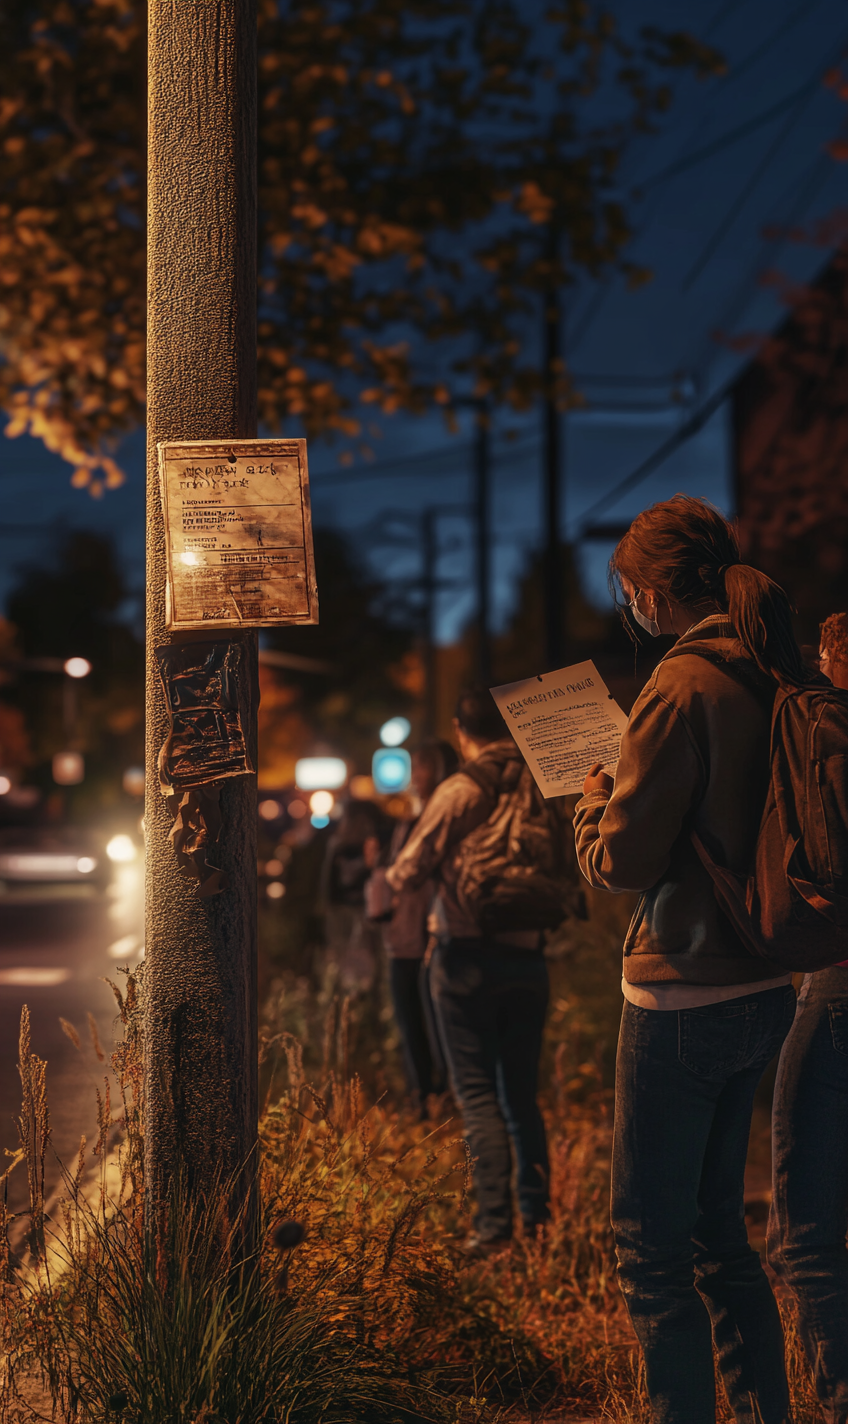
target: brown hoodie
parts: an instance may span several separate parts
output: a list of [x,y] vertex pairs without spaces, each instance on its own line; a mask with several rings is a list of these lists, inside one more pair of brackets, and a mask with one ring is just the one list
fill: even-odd
[[699,656],[678,655],[688,640],[707,644],[725,657],[752,665],[728,618],[715,616],[690,629],[675,645],[675,656],[661,662],[637,700],[624,733],[613,793],[593,792],[578,801],[574,820],[578,861],[585,878],[598,889],[642,892],[624,945],[624,977],[629,983],[676,982],[705,985],[747,984],[773,978],[782,968],[749,953],[716,902],[712,881],[692,845],[690,834],[695,829],[715,860],[743,874],[751,863],[768,783],[770,722],[767,706],[733,676]]

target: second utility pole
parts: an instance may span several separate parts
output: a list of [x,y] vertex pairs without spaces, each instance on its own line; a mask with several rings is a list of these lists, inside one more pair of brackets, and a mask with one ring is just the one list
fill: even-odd
[[543,479],[543,528],[546,534],[543,549],[543,597],[546,670],[551,671],[561,666],[564,654],[564,611],[563,607],[564,593],[560,533],[562,521],[561,496],[561,417],[556,400],[555,389],[561,366],[561,319],[558,288],[556,284],[559,234],[555,224],[550,224],[548,253],[553,279],[543,294],[544,309],[543,348],[546,389],[544,400]]
[[488,687],[491,673],[490,620],[490,584],[491,572],[490,549],[490,438],[488,406],[482,399],[477,405],[475,441],[475,506],[474,511],[476,543],[477,623],[477,679],[481,687]]

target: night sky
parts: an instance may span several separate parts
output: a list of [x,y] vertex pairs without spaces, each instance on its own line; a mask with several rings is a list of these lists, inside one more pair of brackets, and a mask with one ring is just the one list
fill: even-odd
[[[827,250],[790,241],[779,233],[846,205],[846,169],[824,151],[848,120],[848,108],[821,80],[848,47],[848,11],[841,0],[620,0],[615,7],[625,19],[690,30],[722,50],[730,66],[726,77],[705,82],[676,78],[676,102],[656,133],[639,140],[621,180],[624,192],[640,189],[631,257],[653,269],[654,280],[635,294],[618,282],[588,284],[568,296],[567,357],[589,406],[567,418],[564,534],[578,535],[583,514],[626,476],[745,362],[714,336],[767,331],[783,311],[762,277],[774,269],[804,280],[827,260]],[[341,466],[339,446],[310,442],[315,522],[342,527],[373,562],[396,573],[415,573],[415,514],[428,505],[453,506],[443,514],[441,575],[459,582],[443,599],[439,636],[451,640],[473,612],[469,529],[462,507],[469,499],[472,453],[467,430],[453,437],[436,417],[381,419],[372,462]],[[69,487],[70,467],[32,440],[0,441],[0,479],[4,511],[0,597],[6,597],[20,562],[45,555],[57,527],[108,530],[117,540],[130,581],[140,590],[143,578],[143,435],[138,432],[125,439],[119,453],[128,484],[98,501]],[[496,622],[508,615],[516,578],[540,535],[539,413],[500,418],[494,436],[494,590]],[[654,475],[596,517],[620,522],[654,499],[685,489],[731,509],[729,429],[726,406]],[[583,572],[591,595],[603,601],[608,543],[582,545]],[[391,512],[403,512],[397,543],[375,543]]]

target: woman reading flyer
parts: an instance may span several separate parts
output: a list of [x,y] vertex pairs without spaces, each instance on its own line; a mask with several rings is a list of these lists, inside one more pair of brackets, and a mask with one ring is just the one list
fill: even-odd
[[713,1347],[738,1424],[784,1424],[790,1418],[782,1333],[776,1302],[758,1256],[748,1244],[744,1220],[743,1177],[754,1093],[763,1070],[779,1049],[792,1022],[795,999],[789,974],[748,950],[718,906],[711,876],[696,851],[693,831],[714,860],[741,874],[751,861],[768,784],[770,712],[778,680],[798,684],[809,678],[792,633],[787,597],[773,581],[741,562],[735,530],[706,502],[680,495],[640,513],[614,552],[611,567],[634,621],[650,634],[677,637],[634,704],[622,741],[614,781],[599,765],[590,771],[574,818],[578,859],[585,878],[601,890],[642,892],[624,947],[623,1012],[618,1050],[612,1208],[620,1284],[645,1360],[647,1386],[657,1424],[715,1424]]

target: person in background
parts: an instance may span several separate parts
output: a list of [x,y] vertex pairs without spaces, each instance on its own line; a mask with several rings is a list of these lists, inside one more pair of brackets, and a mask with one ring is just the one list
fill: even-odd
[[366,860],[365,844],[375,839],[382,844],[388,843],[389,821],[379,807],[367,801],[355,800],[346,806],[334,832],[328,841],[322,874],[321,899],[324,909],[327,961],[336,968],[343,991],[350,993],[365,993],[373,982],[379,955],[379,934],[365,916],[364,891],[371,872]]
[[624,1001],[617,1059],[611,1209],[620,1285],[645,1361],[646,1383],[656,1424],[716,1424],[713,1346],[737,1424],[788,1424],[790,1407],[780,1315],[764,1268],[748,1241],[744,1218],[744,1172],[755,1089],[790,1028],[796,1001],[789,974],[750,952],[718,905],[711,876],[695,847],[693,833],[723,867],[744,874],[752,859],[769,782],[769,730],[777,679],[800,686],[811,678],[795,641],[787,595],[762,573],[742,563],[734,527],[706,501],[680,495],[641,512],[617,546],[610,565],[635,622],[651,635],[677,637],[636,700],[623,735],[614,779],[598,766],[589,771],[574,819],[579,866],[596,889],[642,892],[623,950]]
[[[804,976],[793,1024],[781,1053],[774,1095],[772,1135],[773,1165],[773,1198],[768,1231],[768,1260],[778,1276],[790,1287],[797,1303],[800,1332],[828,1424],[848,1424],[848,1086],[848,961]],[[838,688],[848,691],[848,613],[832,614],[821,626],[819,665],[823,674]],[[843,765],[828,772],[842,778],[836,793],[848,798],[848,747]],[[848,846],[833,848],[845,860]]]
[[[433,1014],[425,955],[429,937],[427,923],[436,887],[430,878],[417,887],[394,892],[386,884],[386,868],[394,864],[418,822],[418,816],[397,822],[383,867],[379,865],[380,845],[375,837],[365,844],[366,859],[375,868],[366,888],[366,912],[371,920],[382,922],[383,941],[388,956],[389,984],[396,1024],[399,1032],[409,1097],[423,1114],[428,1096],[445,1088],[444,1064]],[[411,784],[423,812],[437,786],[456,771],[459,761],[451,744],[433,739],[414,749],[411,758]]]
[[[462,891],[462,875],[478,845],[475,832],[485,833],[495,806],[505,826],[517,813],[519,796],[535,806],[532,778],[487,689],[461,694],[453,723],[464,768],[440,783],[386,878],[398,894],[437,878],[438,890],[435,907],[440,932],[431,963],[431,990],[454,1095],[462,1110],[465,1135],[473,1158],[476,1216],[464,1250],[478,1257],[505,1249],[513,1235],[510,1140],[516,1153],[518,1205],[525,1232],[532,1235],[549,1217],[549,1168],[545,1129],[537,1098],[538,1071],[548,999],[548,975],[540,929],[483,930]],[[554,838],[545,830],[547,844],[567,845],[564,820]]]

